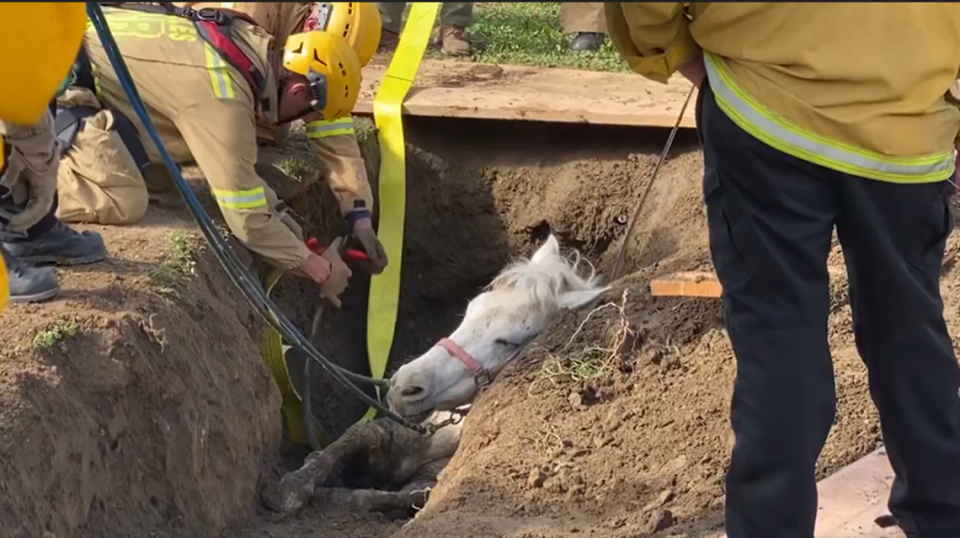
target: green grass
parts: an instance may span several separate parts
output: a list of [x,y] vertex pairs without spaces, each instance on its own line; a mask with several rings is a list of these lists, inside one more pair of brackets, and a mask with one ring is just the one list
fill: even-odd
[[568,49],[572,36],[563,34],[560,25],[560,3],[523,3],[478,3],[474,10],[474,24],[468,28],[468,34],[480,34],[483,46],[472,58],[478,62],[557,67],[603,71],[626,72],[627,68],[607,37],[599,52],[573,52]]
[[76,331],[76,326],[74,322],[70,320],[58,320],[36,333],[33,342],[33,347],[40,349],[49,349],[59,345],[62,347],[65,339],[75,335]]
[[194,251],[191,245],[191,239],[185,233],[175,229],[169,234],[171,248],[162,261],[150,270],[149,275],[160,286],[159,290],[162,295],[171,296],[176,296],[176,292],[173,287],[175,284],[182,283],[189,278],[195,275],[196,265]]
[[308,160],[292,157],[284,157],[276,161],[275,166],[290,178],[298,182],[302,183],[316,171]]

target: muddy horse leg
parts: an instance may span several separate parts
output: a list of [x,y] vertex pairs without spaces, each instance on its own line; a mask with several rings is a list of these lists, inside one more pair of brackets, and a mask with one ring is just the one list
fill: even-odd
[[390,435],[375,423],[359,423],[351,427],[338,439],[325,449],[310,454],[301,468],[285,475],[276,486],[268,488],[261,497],[263,502],[269,509],[284,514],[292,514],[297,512],[313,497],[316,484],[322,484],[341,462],[362,453],[378,451],[389,447]]

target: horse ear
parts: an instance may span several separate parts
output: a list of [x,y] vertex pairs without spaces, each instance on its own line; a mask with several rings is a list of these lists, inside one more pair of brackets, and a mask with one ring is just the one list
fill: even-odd
[[559,298],[559,304],[561,308],[567,308],[573,310],[579,309],[589,304],[611,289],[610,286],[598,289],[566,292],[561,294]]
[[550,257],[559,257],[559,245],[555,236],[551,234],[546,241],[535,253],[531,259],[532,262],[539,262]]

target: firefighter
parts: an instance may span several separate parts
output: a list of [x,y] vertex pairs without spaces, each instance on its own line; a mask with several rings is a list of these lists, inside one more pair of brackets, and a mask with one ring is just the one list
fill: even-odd
[[[322,31],[290,34],[280,50],[269,33],[245,15],[228,11],[137,5],[123,9],[105,8],[104,12],[145,105],[166,147],[178,163],[195,161],[203,173],[231,231],[243,245],[274,266],[318,283],[322,293],[336,303],[351,274],[335,249],[328,249],[322,257],[310,252],[303,243],[302,232],[284,204],[255,172],[257,152],[257,116],[262,116],[274,124],[282,124],[315,113],[329,123],[348,118],[359,92],[360,64],[356,53],[342,36]],[[70,219],[114,223],[134,222],[146,211],[148,191],[165,189],[164,177],[153,173],[160,158],[135,114],[95,33],[89,30],[73,71],[75,79],[57,101],[57,132],[67,146],[59,178],[60,214]],[[355,184],[333,189],[353,230],[370,254],[375,272],[387,263],[370,223],[371,195],[369,186]]]
[[[48,102],[63,81],[82,38],[86,19],[83,3],[0,3],[0,17],[7,26],[0,38],[0,51],[6,71],[4,83],[0,83],[0,222],[0,249],[6,273],[0,296],[0,309],[9,301],[30,302],[45,300],[56,296],[60,288],[55,268],[34,265],[45,262],[68,264],[88,263],[102,260],[106,253],[101,236],[92,232],[77,233],[56,218],[56,178],[58,157]],[[39,27],[32,23],[43,19],[46,23]],[[30,55],[22,54],[21,50],[30,50]]]
[[663,84],[678,70],[698,86],[697,125],[704,148],[704,194],[712,258],[722,287],[725,321],[738,364],[730,415],[735,437],[726,486],[726,531],[729,538],[812,538],[817,510],[816,463],[835,417],[834,377],[828,341],[830,298],[827,262],[835,229],[846,261],[856,345],[869,373],[870,392],[879,411],[885,448],[896,475],[888,505],[898,524],[910,538],[960,537],[960,372],[944,319],[939,280],[953,223],[950,209],[955,143],[960,132],[960,110],[947,94],[960,69],[960,12],[954,4],[920,3],[878,4],[828,3],[690,3],[688,13],[682,3],[605,3],[608,33],[633,70]]

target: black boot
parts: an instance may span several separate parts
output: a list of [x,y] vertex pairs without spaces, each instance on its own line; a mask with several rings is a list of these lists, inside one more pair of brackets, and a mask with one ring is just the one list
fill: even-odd
[[572,40],[569,47],[571,51],[580,52],[588,51],[591,52],[595,52],[599,50],[605,39],[605,34],[596,32],[579,32]]
[[78,232],[61,221],[57,221],[55,225],[47,231],[34,237],[26,239],[15,239],[3,242],[3,247],[12,255],[29,264],[35,264],[54,263],[60,265],[77,265],[97,262],[103,260],[106,256],[106,250],[102,237],[96,232]]
[[37,267],[29,266],[10,254],[0,247],[7,273],[9,289],[9,298],[11,302],[38,302],[50,299],[56,296],[60,290],[56,269],[52,267]]

